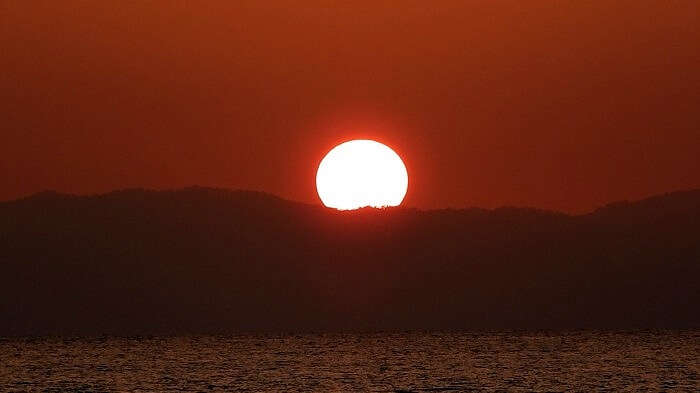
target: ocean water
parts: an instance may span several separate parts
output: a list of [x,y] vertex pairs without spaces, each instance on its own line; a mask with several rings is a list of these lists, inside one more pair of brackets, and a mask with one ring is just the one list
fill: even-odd
[[0,392],[204,392],[237,391],[246,392],[381,392],[404,391],[426,392],[473,391],[631,391],[700,391],[698,376],[700,372],[700,330],[684,331],[527,333],[411,333],[268,335],[102,338],[7,338],[0,340]]

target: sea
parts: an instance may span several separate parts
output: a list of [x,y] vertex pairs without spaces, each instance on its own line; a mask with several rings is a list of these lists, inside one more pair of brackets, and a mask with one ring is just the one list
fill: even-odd
[[348,333],[308,334],[247,334],[224,336],[72,337],[29,337],[0,339],[0,391],[5,392],[501,392],[660,392],[665,391],[698,392],[700,367],[700,330],[678,331],[471,332]]

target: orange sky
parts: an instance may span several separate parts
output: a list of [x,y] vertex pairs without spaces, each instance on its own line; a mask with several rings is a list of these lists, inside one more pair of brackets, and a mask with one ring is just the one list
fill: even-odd
[[671,190],[700,187],[700,2],[696,1],[403,1],[315,1],[103,2],[65,1],[17,1],[0,3],[0,199],[10,199],[46,189],[87,194],[128,187],[175,188],[194,184],[267,191],[289,199],[318,203],[313,182],[317,163],[334,144],[356,137],[376,139],[394,148],[406,161],[411,182],[405,204],[419,208],[518,205],[581,212],[613,200],[634,199]]

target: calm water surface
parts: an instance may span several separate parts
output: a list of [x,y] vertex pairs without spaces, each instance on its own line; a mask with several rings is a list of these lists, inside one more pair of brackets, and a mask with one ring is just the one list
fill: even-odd
[[414,391],[418,392],[485,391],[699,391],[698,378],[700,371],[700,330],[677,332],[641,332],[501,333],[478,334],[454,333],[262,335],[129,338],[78,338],[0,339],[0,391],[13,392],[177,392],[260,391],[299,392]]

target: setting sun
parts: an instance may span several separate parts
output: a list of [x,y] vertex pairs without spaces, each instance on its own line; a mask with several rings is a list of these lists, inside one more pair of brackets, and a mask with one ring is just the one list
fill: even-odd
[[322,160],[317,171],[316,182],[319,197],[325,206],[342,210],[347,210],[365,207],[384,207],[400,205],[406,194],[408,185],[408,176],[406,168],[400,157],[390,148],[380,143],[369,140],[353,140],[341,144],[332,149]]

